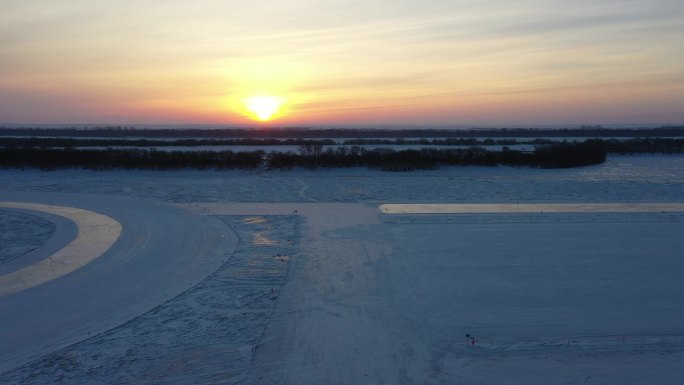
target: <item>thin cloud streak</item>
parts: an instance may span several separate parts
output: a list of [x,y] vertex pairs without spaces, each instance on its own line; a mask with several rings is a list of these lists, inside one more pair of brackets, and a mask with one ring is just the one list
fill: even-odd
[[[434,119],[459,118],[451,113],[460,105],[514,103],[508,99],[520,95],[520,103],[542,103],[529,95],[561,96],[569,92],[590,96],[595,92],[614,92],[617,101],[621,93],[642,94],[645,107],[652,102],[646,97],[656,89],[673,99],[684,100],[679,85],[684,74],[680,64],[684,58],[684,4],[677,1],[576,1],[572,3],[544,0],[512,1],[505,4],[476,1],[333,1],[322,3],[299,0],[285,3],[268,0],[256,0],[249,3],[213,0],[200,3],[122,0],[112,3],[71,0],[56,2],[44,0],[6,0],[0,18],[0,92],[23,89],[23,96],[7,103],[28,102],[34,94],[37,114],[45,114],[44,121],[55,111],[39,107],[64,100],[90,100],[94,92],[115,111],[135,110],[139,118],[147,108],[156,119],[157,111],[184,110],[189,116],[244,121],[230,106],[252,92],[278,93],[290,100],[293,114],[315,112],[307,106],[331,106],[315,110],[320,123],[325,123],[324,111],[346,111],[350,120],[356,111],[397,104],[408,113],[414,108],[417,115],[429,102],[442,109],[434,112]],[[684,113],[672,108],[667,118],[684,120]],[[90,115],[69,109],[73,114],[72,123]],[[493,108],[480,118],[484,119],[498,115]]]

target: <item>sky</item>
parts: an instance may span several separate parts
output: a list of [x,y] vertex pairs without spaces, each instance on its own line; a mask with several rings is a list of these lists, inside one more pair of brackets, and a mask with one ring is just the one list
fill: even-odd
[[684,1],[680,0],[449,0],[240,0],[149,0],[0,0],[0,123],[39,124],[251,124],[259,120],[259,111],[250,111],[249,100],[266,100],[272,109],[269,125],[462,125],[487,126],[605,124],[684,124]]

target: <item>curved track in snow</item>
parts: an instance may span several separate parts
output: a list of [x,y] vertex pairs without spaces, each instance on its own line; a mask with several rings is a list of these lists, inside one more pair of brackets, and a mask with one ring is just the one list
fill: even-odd
[[62,216],[75,222],[78,228],[77,237],[65,247],[46,258],[23,268],[0,276],[0,297],[24,290],[60,277],[86,265],[106,252],[116,241],[122,232],[121,224],[108,216],[86,210],[70,207],[20,202],[0,202],[0,207],[25,209],[45,212]]
[[0,202],[22,202],[79,208],[110,217],[122,225],[121,234],[113,245],[99,257],[66,274],[46,282],[0,297],[0,372],[8,370],[40,356],[107,330],[123,323],[177,295],[215,271],[234,251],[237,241],[234,234],[218,218],[197,215],[171,206],[137,199],[76,194],[28,193],[7,194],[2,193]]

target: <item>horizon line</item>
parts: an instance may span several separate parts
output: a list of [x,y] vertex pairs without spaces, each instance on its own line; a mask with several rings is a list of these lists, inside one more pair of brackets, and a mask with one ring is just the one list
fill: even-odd
[[207,123],[143,123],[139,124],[131,123],[122,124],[116,123],[0,123],[0,128],[8,128],[13,129],[26,128],[49,129],[62,129],[75,128],[79,129],[102,128],[147,129],[237,129],[258,130],[265,129],[274,130],[297,129],[365,129],[374,130],[392,129],[459,130],[474,129],[478,130],[517,129],[640,129],[669,128],[684,127],[684,122],[680,123],[627,123],[604,124],[583,124],[579,123],[567,124],[521,124],[499,125],[451,124],[317,124],[295,125],[262,125]]

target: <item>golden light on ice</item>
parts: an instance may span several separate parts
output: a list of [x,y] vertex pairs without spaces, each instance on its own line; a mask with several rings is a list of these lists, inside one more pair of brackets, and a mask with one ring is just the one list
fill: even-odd
[[246,99],[244,102],[247,109],[255,118],[261,121],[267,121],[272,119],[278,112],[284,102],[283,98],[272,96],[253,96]]

